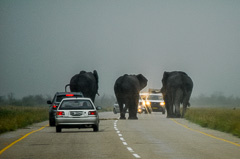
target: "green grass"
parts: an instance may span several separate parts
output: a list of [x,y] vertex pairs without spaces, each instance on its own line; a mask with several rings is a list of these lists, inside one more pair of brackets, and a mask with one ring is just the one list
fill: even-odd
[[16,130],[16,129],[25,127],[31,124],[43,121],[48,119],[48,107],[30,107],[12,106],[4,106],[0,107],[0,133],[4,133],[4,132]]
[[240,109],[236,110],[224,108],[191,108],[190,110],[189,108],[185,115],[185,118],[190,121],[200,125],[203,127],[205,127],[221,131],[225,132],[230,133],[239,137],[240,137]]

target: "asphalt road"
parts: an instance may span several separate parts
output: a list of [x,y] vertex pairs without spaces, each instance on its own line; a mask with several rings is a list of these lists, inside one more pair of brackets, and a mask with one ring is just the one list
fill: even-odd
[[67,159],[80,159],[133,159],[137,158],[152,159],[219,159],[240,159],[240,139],[229,134],[224,133],[204,128],[202,128],[183,119],[169,119],[160,113],[154,113],[150,115],[146,114],[138,114],[139,120],[117,120],[119,114],[115,115],[112,112],[100,113],[100,132],[93,132],[92,129],[63,129],[61,133],[55,133],[55,127],[46,126],[48,121],[32,125],[26,128],[0,135],[0,159],[46,159],[50,158]]

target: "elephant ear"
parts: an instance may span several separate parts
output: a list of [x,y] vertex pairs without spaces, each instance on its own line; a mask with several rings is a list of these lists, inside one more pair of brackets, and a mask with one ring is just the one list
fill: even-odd
[[170,73],[165,71],[163,75],[162,82],[162,83],[164,87],[166,83]]
[[164,94],[166,90],[167,81],[169,76],[170,72],[166,72],[166,70],[163,75],[162,82],[162,87],[160,91],[160,92]]
[[136,76],[139,81],[141,89],[140,87],[140,91],[141,90],[146,87],[148,80],[141,74],[139,74]]
[[97,83],[99,82],[98,78],[99,80],[98,75],[98,74],[96,70],[95,71],[94,69],[93,74],[95,78]]

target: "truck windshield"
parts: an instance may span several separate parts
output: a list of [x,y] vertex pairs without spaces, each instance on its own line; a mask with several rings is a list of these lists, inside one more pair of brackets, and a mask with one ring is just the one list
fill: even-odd
[[148,98],[148,100],[163,100],[163,97],[162,96],[154,95],[150,95]]

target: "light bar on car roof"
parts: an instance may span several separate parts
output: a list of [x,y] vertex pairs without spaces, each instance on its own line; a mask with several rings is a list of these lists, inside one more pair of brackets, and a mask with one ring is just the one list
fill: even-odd
[[74,94],[66,94],[66,96],[74,96]]

